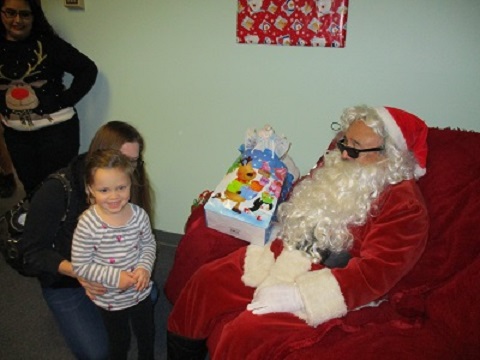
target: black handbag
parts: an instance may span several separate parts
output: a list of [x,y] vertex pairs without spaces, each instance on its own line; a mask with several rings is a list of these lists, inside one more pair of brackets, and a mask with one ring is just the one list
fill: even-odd
[[[24,276],[36,276],[32,272],[28,271],[24,259],[23,249],[25,244],[22,237],[30,205],[30,199],[32,195],[21,200],[3,215],[0,218],[0,251],[3,255],[8,265]],[[58,179],[62,184],[64,189],[66,206],[66,211],[61,221],[64,221],[68,212],[70,202],[71,186],[69,181],[66,177],[64,173],[58,172],[48,176],[47,179]],[[36,188],[40,188],[41,185]]]
[[17,271],[23,274],[23,257],[21,253],[19,242],[21,241],[21,237],[25,223],[26,216],[29,208],[29,199],[22,199],[11,209],[6,212],[0,219],[0,239],[2,240],[0,244],[2,252],[7,263]]

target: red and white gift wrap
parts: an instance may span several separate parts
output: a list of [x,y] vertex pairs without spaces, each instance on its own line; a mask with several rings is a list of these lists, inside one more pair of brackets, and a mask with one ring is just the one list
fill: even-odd
[[347,24],[348,0],[239,0],[237,14],[237,42],[240,43],[303,46],[330,47],[345,47]]

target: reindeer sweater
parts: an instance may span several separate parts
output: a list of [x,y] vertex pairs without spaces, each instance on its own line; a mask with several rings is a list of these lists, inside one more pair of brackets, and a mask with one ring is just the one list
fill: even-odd
[[[23,41],[9,41],[0,37],[0,116],[4,124],[8,127],[18,131],[35,130],[68,120],[74,116],[75,112],[73,107],[81,98],[87,94],[95,82],[97,74],[97,68],[95,63],[68,43],[57,36],[32,36]],[[70,87],[65,87],[63,80],[65,72],[71,74],[73,78]]]

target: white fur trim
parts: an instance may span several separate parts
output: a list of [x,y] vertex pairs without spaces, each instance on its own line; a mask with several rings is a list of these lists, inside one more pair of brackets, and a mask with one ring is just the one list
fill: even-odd
[[265,280],[268,275],[271,268],[275,262],[274,255],[270,250],[269,246],[262,247],[255,245],[249,245],[246,252],[244,264],[244,274],[241,279],[245,285],[252,287],[256,287]]
[[388,110],[384,107],[377,107],[375,109],[380,117],[383,121],[386,128],[387,132],[397,146],[403,151],[407,150],[407,144],[405,139],[403,133],[397,123]]
[[416,164],[415,166],[414,173],[417,179],[421,177],[426,174],[426,169],[421,167],[419,166],[421,165]]
[[290,250],[284,249],[282,253],[278,257],[275,263],[270,272],[271,275],[274,276],[283,282],[293,283],[298,276],[305,273],[311,269],[311,263],[310,259],[305,256],[304,253],[298,250]]
[[336,279],[332,274],[330,269],[325,269],[309,272],[300,276],[295,280],[298,287],[305,306],[306,318],[306,322],[313,327],[332,319],[344,316],[347,312],[347,307],[339,285]]
[[274,265],[270,268],[269,275],[258,287],[257,290],[264,287],[287,283],[294,284],[296,278],[301,275],[309,271],[311,267],[311,260],[298,250],[291,250],[284,249],[282,253],[277,258]]

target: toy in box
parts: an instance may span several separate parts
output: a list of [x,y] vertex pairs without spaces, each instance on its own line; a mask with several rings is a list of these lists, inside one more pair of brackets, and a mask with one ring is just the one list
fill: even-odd
[[285,162],[290,144],[285,137],[276,135],[271,126],[267,125],[260,130],[248,130],[245,139],[245,143],[240,146],[240,155],[234,162],[205,205],[207,226],[257,245],[265,245],[270,238],[275,218],[275,212],[279,203],[284,200],[291,187],[297,171],[290,172]]

